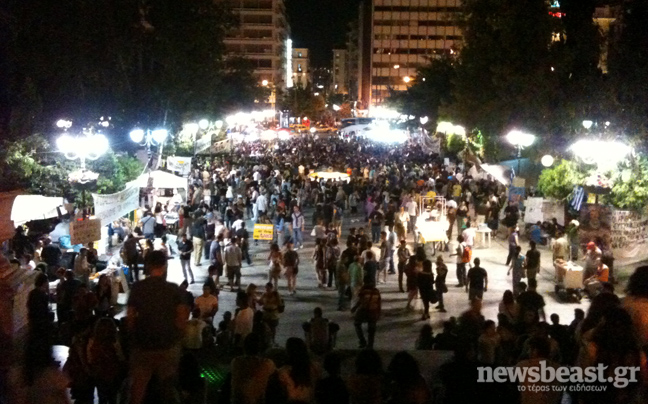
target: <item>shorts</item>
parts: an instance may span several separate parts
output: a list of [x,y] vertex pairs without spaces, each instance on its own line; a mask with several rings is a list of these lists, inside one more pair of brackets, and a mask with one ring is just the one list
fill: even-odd
[[210,266],[210,268],[209,275],[211,276],[215,275],[220,277],[221,276],[223,275],[223,265],[221,264],[217,264]]
[[285,276],[287,277],[292,276],[296,276],[298,273],[298,267],[295,267],[285,266]]

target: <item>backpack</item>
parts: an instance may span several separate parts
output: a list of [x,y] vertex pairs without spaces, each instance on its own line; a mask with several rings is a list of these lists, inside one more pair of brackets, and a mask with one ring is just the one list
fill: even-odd
[[464,245],[462,256],[462,263],[470,263],[472,258],[472,251],[471,247],[466,245],[465,247]]

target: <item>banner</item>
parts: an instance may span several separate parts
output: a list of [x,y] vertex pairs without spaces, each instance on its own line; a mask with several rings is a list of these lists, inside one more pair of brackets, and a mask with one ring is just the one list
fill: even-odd
[[525,202],[525,207],[524,222],[533,224],[539,221],[540,222],[549,221],[556,217],[558,224],[564,226],[565,224],[564,203],[555,200],[529,197]]
[[79,221],[74,221],[70,222],[70,236],[72,245],[81,244],[85,245],[91,242],[101,240],[101,226],[102,228],[101,219],[96,218]]
[[167,168],[169,171],[176,172],[183,176],[189,175],[191,171],[191,167],[192,157],[179,157],[175,156],[173,157],[167,157]]
[[254,229],[253,235],[253,239],[258,240],[266,240],[270,241],[273,239],[273,235],[274,225],[270,224],[255,224]]
[[124,191],[113,194],[106,195],[92,194],[95,210],[95,217],[101,220],[101,225],[106,226],[111,222],[135,210],[139,207],[139,202],[140,188],[134,183],[129,183]]

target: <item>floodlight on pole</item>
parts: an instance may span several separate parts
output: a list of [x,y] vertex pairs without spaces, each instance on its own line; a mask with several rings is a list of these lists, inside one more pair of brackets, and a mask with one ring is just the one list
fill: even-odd
[[544,155],[541,160],[541,164],[545,167],[550,167],[553,165],[554,161],[554,160],[553,156],[549,155]]
[[200,129],[205,130],[209,127],[209,121],[206,119],[201,119],[198,123]]
[[521,152],[524,147],[528,147],[532,145],[535,140],[535,136],[518,130],[511,130],[506,137],[508,142],[517,148],[517,152],[518,166],[517,175],[520,175],[520,168]]

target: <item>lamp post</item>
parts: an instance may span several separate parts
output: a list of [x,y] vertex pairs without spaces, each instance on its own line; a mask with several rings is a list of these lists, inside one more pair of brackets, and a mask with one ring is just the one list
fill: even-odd
[[[80,164],[80,169],[70,173],[68,178],[70,182],[83,185],[97,180],[99,174],[92,172],[86,168],[86,160],[92,161],[96,160],[109,150],[109,143],[107,139],[103,134],[95,133],[91,128],[87,130],[83,129],[82,133],[76,136],[70,135],[67,131],[72,125],[71,121],[58,120],[57,127],[64,129],[64,133],[59,136],[56,142],[58,150],[69,160],[79,160]],[[85,192],[86,194],[86,190],[84,186],[81,189],[81,201],[83,212],[83,218],[87,216]]]
[[524,147],[528,147],[532,145],[535,140],[535,136],[531,134],[528,134],[518,130],[513,130],[506,136],[508,142],[517,148],[517,152],[518,168],[517,172],[520,176],[520,166],[521,152]]
[[[157,146],[161,148],[168,135],[168,131],[164,128],[160,128],[152,130],[145,130],[137,128],[130,131],[130,136],[131,140],[140,145],[146,147],[147,153],[149,160],[149,166],[151,165],[152,147]],[[161,156],[161,149],[160,154]]]

